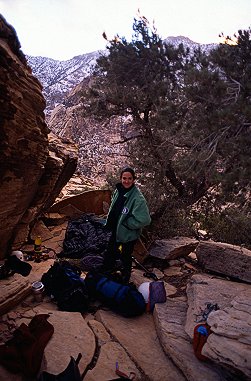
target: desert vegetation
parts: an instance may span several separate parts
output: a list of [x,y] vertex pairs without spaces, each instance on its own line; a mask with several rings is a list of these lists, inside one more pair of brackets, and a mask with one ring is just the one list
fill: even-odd
[[134,20],[131,42],[117,35],[112,40],[107,39],[107,53],[98,59],[93,78],[88,89],[82,93],[85,116],[89,113],[102,120],[119,116],[125,132],[123,142],[127,147],[131,164],[136,168],[139,182],[153,212],[153,235],[161,237],[184,235],[196,236],[199,230],[206,230],[209,236],[216,240],[237,244],[251,245],[250,185],[251,173],[251,66],[251,30],[239,30],[234,37],[222,35],[224,42],[208,53],[198,49],[190,51],[181,44],[177,47],[166,43],[160,38],[154,25],[151,25],[145,17],[141,16]]

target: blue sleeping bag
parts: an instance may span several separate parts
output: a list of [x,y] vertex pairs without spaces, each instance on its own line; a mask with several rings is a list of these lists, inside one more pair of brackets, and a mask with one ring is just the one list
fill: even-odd
[[85,282],[89,293],[92,297],[96,298],[106,305],[114,311],[126,317],[132,317],[137,316],[143,314],[146,310],[146,306],[145,301],[141,293],[137,289],[134,285],[127,285],[121,284],[110,279],[101,274],[93,272],[89,272],[85,278]]

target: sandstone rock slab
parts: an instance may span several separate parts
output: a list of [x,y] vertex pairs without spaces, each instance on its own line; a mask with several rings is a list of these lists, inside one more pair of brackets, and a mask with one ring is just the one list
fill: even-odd
[[30,283],[27,278],[25,278],[18,274],[14,274],[6,279],[0,280],[0,315],[1,315],[9,311],[13,308],[22,300],[31,293],[31,287]]
[[96,318],[103,323],[108,332],[113,336],[134,360],[137,367],[141,369],[145,376],[145,379],[156,381],[169,379],[173,381],[183,381],[185,378],[164,353],[160,345],[155,329],[152,315],[148,314],[145,314],[136,318],[130,318],[130,319],[122,317],[109,311],[104,311],[100,310],[96,315]]
[[197,245],[198,245],[199,241],[188,237],[176,237],[178,238],[170,239],[157,240],[149,247],[149,255],[158,258],[166,260],[170,260],[178,258],[187,256],[196,249]]
[[[39,374],[44,370],[53,374],[57,374],[63,371],[67,366],[70,360],[70,355],[76,359],[79,353],[81,353],[82,357],[79,364],[80,373],[83,373],[94,356],[96,346],[94,334],[85,321],[81,314],[76,312],[70,312],[58,311],[47,309],[48,305],[46,306],[41,305],[30,309],[18,308],[16,313],[16,319],[15,323],[17,327],[22,323],[28,324],[34,315],[40,313],[49,315],[48,321],[54,326],[54,332],[44,351],[44,354]],[[24,381],[22,374],[14,375],[0,366],[0,376],[1,381]]]
[[213,366],[198,360],[193,353],[193,349],[192,342],[184,330],[184,326],[186,318],[187,304],[185,298],[174,298],[172,299],[168,298],[166,303],[162,304],[156,304],[154,312],[154,320],[157,333],[163,348],[167,356],[170,356],[173,361],[180,369],[184,374],[186,379],[190,381],[221,381],[225,380],[224,375],[215,370]]
[[[228,370],[234,375],[242,375],[239,377],[251,377],[251,350],[251,286],[248,284],[233,282],[206,275],[194,275],[187,287],[187,293],[189,306],[187,316],[186,326],[186,331],[192,338],[194,326],[200,321],[207,321],[211,328],[212,333],[203,349],[202,353],[218,365]],[[216,303],[219,309],[210,313],[204,320],[202,312],[205,307],[205,302],[212,304]]]
[[251,286],[250,289],[237,296],[230,302],[230,306],[220,310],[211,313],[207,320],[213,332],[209,337],[209,339],[203,349],[203,353],[212,360],[228,368],[232,369],[233,373],[242,374],[251,379]]
[[230,306],[231,302],[235,297],[239,297],[248,290],[250,290],[250,285],[242,283],[228,281],[211,275],[203,274],[195,274],[191,279],[187,286],[188,308],[185,329],[191,339],[193,335],[194,326],[203,320],[203,313],[207,308],[207,304],[213,305],[217,304],[220,310]]
[[226,369],[231,369],[232,374],[236,376],[238,380],[251,380],[251,354],[250,345],[245,344],[241,343],[237,340],[226,337],[221,335],[217,335],[213,333],[209,336],[207,341],[203,349],[202,353],[210,359],[216,363],[222,366],[226,367]]
[[133,361],[128,355],[122,346],[114,340],[105,328],[103,324],[96,320],[91,317],[87,316],[85,319],[95,335],[97,344],[96,351],[92,364],[90,365],[90,369],[86,374],[84,379],[87,381],[105,380],[104,381],[110,380],[116,378],[115,369],[116,371],[116,362],[118,362],[119,368],[120,370],[129,375],[133,371],[137,377],[137,381],[141,380],[141,374],[135,365]]
[[80,313],[75,312],[73,313],[61,311],[50,312],[50,316],[48,320],[54,327],[54,333],[44,352],[45,361],[46,365],[44,370],[56,374],[62,372],[68,364],[70,360],[70,356],[74,356],[75,360],[80,352],[82,357],[79,363],[79,367],[81,374],[85,370],[87,366],[91,361],[94,354],[96,345],[94,335]]
[[216,273],[221,274],[247,282],[251,283],[251,251],[242,247],[237,246],[224,243],[206,241],[208,242],[200,242],[196,250],[198,262],[202,267],[208,270]]

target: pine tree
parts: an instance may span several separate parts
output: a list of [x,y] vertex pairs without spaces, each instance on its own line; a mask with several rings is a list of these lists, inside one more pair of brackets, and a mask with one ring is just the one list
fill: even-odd
[[234,45],[230,44],[230,38],[226,38],[226,42],[207,55],[199,49],[192,54],[181,45],[177,48],[162,41],[156,30],[143,16],[134,20],[132,41],[128,42],[124,37],[115,36],[107,45],[107,54],[99,59],[90,90],[85,96],[89,111],[102,118],[117,115],[124,116],[127,125],[133,125],[134,133],[124,139],[129,143],[129,150],[132,162],[138,171],[144,174],[140,180],[158,223],[167,220],[167,229],[170,235],[187,233],[190,219],[192,224],[194,215],[198,218],[197,209],[204,217],[211,215],[213,210],[219,214],[220,218],[225,214],[227,204],[245,207],[245,213],[250,219],[250,203],[247,198],[250,187],[251,164],[250,160],[251,98],[251,52],[250,31],[239,31]]

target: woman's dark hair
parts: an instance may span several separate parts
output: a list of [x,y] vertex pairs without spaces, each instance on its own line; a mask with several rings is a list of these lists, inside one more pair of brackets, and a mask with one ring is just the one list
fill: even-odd
[[120,174],[120,178],[122,178],[123,173],[127,172],[131,173],[134,180],[135,180],[136,177],[135,172],[131,167],[126,167],[122,169]]

